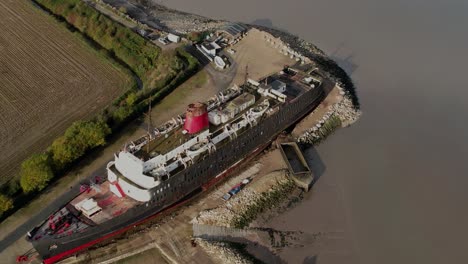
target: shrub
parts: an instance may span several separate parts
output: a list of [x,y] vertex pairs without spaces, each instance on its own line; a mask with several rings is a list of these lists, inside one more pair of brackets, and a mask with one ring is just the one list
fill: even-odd
[[336,115],[332,115],[322,126],[316,133],[319,136],[312,139],[312,144],[315,145],[319,144],[329,136],[335,132],[340,126],[341,128],[341,119]]
[[12,199],[2,194],[0,194],[0,216],[5,212],[13,208],[13,203]]
[[9,195],[7,196],[12,196],[16,195],[21,188],[18,178],[15,178],[11,180],[2,188],[4,192],[4,194]]
[[26,194],[32,191],[39,191],[45,188],[54,175],[52,169],[50,165],[50,160],[47,154],[35,154],[26,160],[21,164],[20,179],[20,183],[21,187]]
[[132,113],[132,108],[127,106],[122,106],[113,111],[112,116],[115,125],[116,124],[120,124],[128,118]]

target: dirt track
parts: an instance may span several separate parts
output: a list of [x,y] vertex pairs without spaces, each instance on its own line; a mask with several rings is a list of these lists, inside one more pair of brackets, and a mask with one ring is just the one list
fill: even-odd
[[1,0],[0,5],[0,54],[0,146],[2,150],[0,157],[0,185],[16,175],[21,161],[34,152],[41,152],[75,120],[89,117],[107,105],[123,91],[131,82],[131,78],[115,66],[105,61],[104,57],[88,47],[84,41],[75,36],[51,17],[34,7],[28,0]]

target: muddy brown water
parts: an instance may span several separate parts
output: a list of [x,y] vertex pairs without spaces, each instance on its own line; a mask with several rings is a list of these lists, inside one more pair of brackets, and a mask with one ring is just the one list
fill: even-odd
[[466,263],[468,256],[466,239],[468,234],[468,211],[466,205],[468,194],[468,132],[468,88],[466,74],[468,55],[468,2],[461,0],[436,1],[432,0],[394,1],[374,0],[295,0],[291,1],[247,0],[226,1],[212,0],[168,0],[163,2],[170,7],[211,17],[268,25],[286,30],[314,43],[336,59],[351,75],[356,84],[364,113],[359,122],[350,128],[341,130],[316,149],[307,151],[310,158],[321,173],[319,181],[301,204],[288,212],[271,220],[269,224],[276,228],[299,230],[316,235],[317,239],[301,248],[285,250],[280,253],[282,258],[295,263]]

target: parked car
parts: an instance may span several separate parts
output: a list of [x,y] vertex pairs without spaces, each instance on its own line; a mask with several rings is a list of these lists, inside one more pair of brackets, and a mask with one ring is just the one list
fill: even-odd
[[249,183],[250,183],[251,179],[249,178],[245,178],[247,179],[242,180],[242,182],[241,182],[230,189],[227,193],[222,196],[222,199],[226,201],[233,197],[233,196],[237,194]]

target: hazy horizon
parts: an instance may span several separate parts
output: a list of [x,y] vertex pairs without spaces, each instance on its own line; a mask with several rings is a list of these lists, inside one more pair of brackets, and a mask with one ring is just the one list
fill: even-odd
[[[250,23],[256,21],[289,31],[315,44],[338,61],[350,74],[356,85],[363,112],[361,119],[352,127],[340,130],[316,149],[326,169],[314,192],[321,192],[325,182],[334,188],[341,212],[320,214],[328,200],[320,201],[320,195],[308,194],[302,204],[283,217],[284,225],[297,228],[297,217],[305,217],[304,212],[313,213],[314,222],[334,221],[341,222],[346,230],[359,263],[461,263],[468,258],[465,242],[468,231],[468,211],[465,207],[468,186],[467,171],[468,142],[465,138],[468,131],[467,83],[465,75],[468,41],[468,3],[456,0],[438,1],[345,1],[331,0],[259,1],[171,0],[162,2],[169,7],[206,16]],[[322,263],[319,252],[317,263]]]

